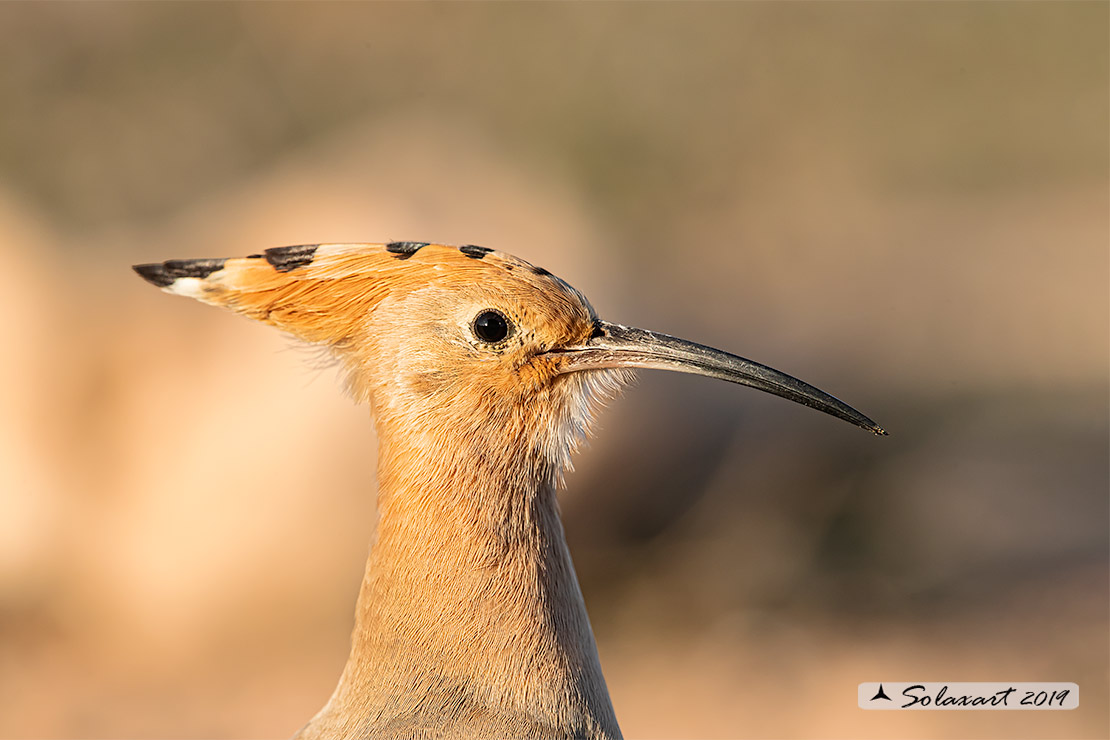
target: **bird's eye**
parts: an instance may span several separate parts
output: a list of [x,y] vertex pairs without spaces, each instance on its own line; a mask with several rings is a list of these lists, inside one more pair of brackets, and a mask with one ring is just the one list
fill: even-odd
[[502,341],[509,335],[511,328],[511,323],[501,312],[490,309],[482,312],[474,319],[472,327],[475,336],[483,342],[492,344]]

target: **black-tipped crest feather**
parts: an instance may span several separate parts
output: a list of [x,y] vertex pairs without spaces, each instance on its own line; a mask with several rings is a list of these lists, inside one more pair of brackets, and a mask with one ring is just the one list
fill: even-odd
[[134,265],[132,269],[149,282],[159,287],[167,287],[180,278],[195,278],[202,279],[207,277],[212,273],[223,268],[227,259],[194,259],[192,260],[171,260],[161,263]]
[[311,263],[319,245],[300,245],[272,248],[265,250],[263,256],[278,272],[288,272]]

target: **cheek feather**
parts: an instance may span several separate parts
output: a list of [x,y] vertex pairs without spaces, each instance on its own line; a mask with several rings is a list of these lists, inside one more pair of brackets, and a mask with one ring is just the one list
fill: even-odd
[[577,372],[556,377],[550,387],[550,400],[553,413],[546,416],[548,424],[544,437],[544,455],[557,471],[572,469],[571,456],[589,436],[595,416],[602,407],[618,395],[623,387],[633,379],[632,371],[617,369],[602,370]]
[[532,399],[535,395],[540,393],[551,384],[556,374],[554,369],[547,360],[534,360],[520,365],[515,376],[518,389],[524,393],[525,403]]

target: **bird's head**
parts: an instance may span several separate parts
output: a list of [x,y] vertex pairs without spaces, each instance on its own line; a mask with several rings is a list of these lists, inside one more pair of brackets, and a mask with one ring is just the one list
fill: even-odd
[[[330,348],[345,366],[352,395],[373,405],[380,429],[402,431],[408,453],[435,448],[441,454],[491,457],[489,449],[511,446],[516,460],[532,458],[557,474],[587,429],[595,402],[615,392],[629,376],[629,368],[660,368],[700,374],[749,385],[819,409],[877,433],[885,433],[871,420],[831,396],[785,374],[729,354],[669,336],[600,321],[584,295],[550,273],[515,257],[476,246],[453,247],[415,242],[396,242],[382,245],[336,244],[278,248],[241,259],[181,260],[135,267],[140,276],[170,292],[190,296],[268,323],[304,341]],[[444,449],[447,439],[454,440],[455,450]]]

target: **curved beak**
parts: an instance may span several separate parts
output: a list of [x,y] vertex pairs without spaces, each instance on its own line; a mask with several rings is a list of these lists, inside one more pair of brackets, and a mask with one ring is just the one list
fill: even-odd
[[836,398],[796,378],[766,366],[726,352],[661,333],[599,321],[593,335],[581,345],[556,349],[548,354],[560,356],[559,373],[610,368],[649,368],[670,370],[706,376],[753,387],[816,409],[854,424],[877,435],[887,435],[885,431],[869,418]]

